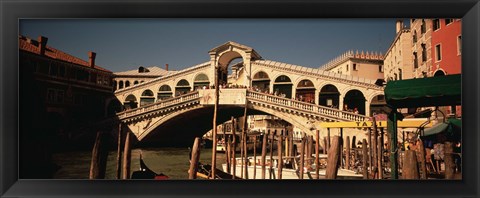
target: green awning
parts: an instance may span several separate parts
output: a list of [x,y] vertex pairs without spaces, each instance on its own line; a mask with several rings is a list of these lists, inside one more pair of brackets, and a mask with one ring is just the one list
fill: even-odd
[[436,124],[430,128],[425,129],[421,135],[423,136],[427,136],[434,135],[440,133],[445,132],[446,135],[450,137],[454,137],[454,139],[458,139],[461,135],[462,120],[454,118],[449,118],[447,122],[441,122]]
[[449,125],[446,123],[441,122],[434,125],[430,128],[425,129],[422,136],[428,136],[437,134],[443,132],[447,129]]
[[457,74],[455,75],[450,75],[415,79],[392,81],[388,82],[384,91],[387,104],[399,108],[417,107],[438,106],[442,106],[461,105],[461,74]]

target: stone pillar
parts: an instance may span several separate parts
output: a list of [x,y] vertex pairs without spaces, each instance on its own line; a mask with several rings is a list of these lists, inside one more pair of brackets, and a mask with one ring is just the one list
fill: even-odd
[[243,62],[244,66],[245,78],[246,76],[244,83],[247,87],[251,87],[252,85],[252,79],[253,77],[251,73],[251,53],[247,53],[247,56],[245,57],[243,57]]
[[315,99],[314,103],[317,105],[319,105],[319,95],[320,91],[321,90],[317,89],[315,91]]
[[343,110],[344,102],[344,98],[341,93],[338,97],[339,97],[339,104],[338,108],[339,110]]
[[[216,57],[217,56],[216,52],[212,52],[208,53],[210,54],[210,59],[211,75],[212,77],[210,81],[211,84],[209,85],[214,85],[215,83],[215,77],[216,75],[215,70],[216,72],[215,67],[217,66],[217,62]],[[192,86],[193,88],[193,83]],[[175,94],[174,92],[173,94]]]
[[370,116],[370,104],[368,100],[366,100],[365,103],[365,116]]

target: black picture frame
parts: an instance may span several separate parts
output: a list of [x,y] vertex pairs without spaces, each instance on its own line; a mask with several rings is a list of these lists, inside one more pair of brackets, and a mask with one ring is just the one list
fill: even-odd
[[[186,0],[172,1],[136,1],[132,0],[116,1],[71,0],[67,1],[46,0],[34,1],[2,1],[0,3],[1,22],[0,75],[1,88],[0,97],[0,142],[0,196],[5,197],[144,197],[206,197],[217,196],[254,197],[277,196],[300,197],[382,197],[386,196],[401,197],[439,196],[446,197],[478,197],[479,177],[479,116],[479,53],[480,44],[479,35],[480,4],[478,0],[443,0],[439,1],[425,0],[397,0],[393,1],[381,0],[348,0],[326,1],[313,0],[297,1],[264,0],[222,1],[207,0],[195,1]],[[260,181],[202,181],[198,180],[188,181],[177,180],[167,181],[76,180],[18,180],[18,91],[18,24],[20,18],[120,18],[302,18],[439,18],[462,18],[462,37],[463,41],[462,66],[463,144],[463,179],[459,181],[436,180],[420,181],[385,180],[349,181]]]

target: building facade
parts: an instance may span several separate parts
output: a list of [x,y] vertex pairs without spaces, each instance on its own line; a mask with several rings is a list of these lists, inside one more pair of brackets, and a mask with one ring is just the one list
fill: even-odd
[[20,178],[49,178],[48,172],[52,167],[48,158],[55,148],[66,146],[70,147],[69,142],[76,141],[85,137],[85,131],[77,131],[77,129],[89,126],[90,124],[105,118],[107,114],[107,102],[109,98],[113,98],[112,72],[95,64],[96,53],[88,52],[89,60],[85,61],[47,45],[48,38],[41,36],[36,40],[19,35],[19,58],[20,88],[19,92],[20,124],[20,132],[21,172]]
[[449,18],[445,19],[433,19],[432,24],[433,25],[432,29],[433,29],[431,37],[432,43],[432,48],[431,55],[433,64],[430,70],[433,72],[433,76],[444,75],[457,74],[461,74],[461,44],[462,40],[461,25],[461,19],[454,19]]
[[168,66],[168,64],[166,64],[164,69],[161,68],[156,66],[148,67],[139,66],[138,69],[120,72],[115,72],[114,75],[113,83],[115,91],[116,90],[121,89],[135,85],[147,81],[170,74],[177,72],[175,71],[169,71]]
[[318,68],[320,69],[345,75],[353,76],[362,78],[375,80],[384,78],[384,65],[383,61],[384,57],[382,53],[372,52],[362,52],[350,50],[321,66]]
[[414,71],[414,78],[419,78],[424,77],[433,76],[432,65],[431,51],[432,49],[432,19],[410,19],[411,28],[412,36],[412,51]]
[[384,78],[386,81],[395,80],[409,79],[414,78],[414,68],[412,58],[412,38],[410,29],[404,25],[403,20],[397,20],[396,25],[396,36],[394,40],[385,54],[384,64],[385,68],[384,73]]

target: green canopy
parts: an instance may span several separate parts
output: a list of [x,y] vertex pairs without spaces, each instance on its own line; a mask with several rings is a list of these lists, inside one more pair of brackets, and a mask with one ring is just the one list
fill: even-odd
[[406,80],[392,81],[388,82],[384,91],[387,104],[388,104],[397,108],[420,107],[433,106],[444,106],[461,105],[461,77],[460,73],[455,75],[450,75]]

